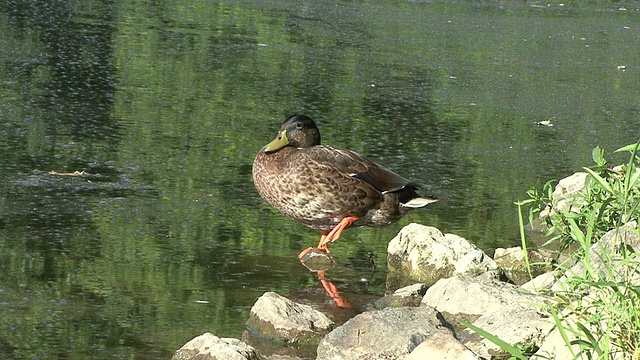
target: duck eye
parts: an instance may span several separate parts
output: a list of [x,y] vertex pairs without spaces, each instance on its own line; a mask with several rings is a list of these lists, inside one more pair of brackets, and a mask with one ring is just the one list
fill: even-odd
[[296,123],[296,129],[302,129],[303,125],[302,123]]

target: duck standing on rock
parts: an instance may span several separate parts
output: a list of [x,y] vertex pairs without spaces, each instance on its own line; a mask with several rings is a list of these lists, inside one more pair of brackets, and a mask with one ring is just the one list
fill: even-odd
[[[346,149],[322,145],[319,130],[315,123],[310,117],[303,115],[295,115],[286,119],[279,130],[277,137],[258,152],[253,164],[253,178],[255,186],[261,196],[283,214],[300,223],[313,229],[323,231],[317,249],[328,254],[328,244],[339,239],[343,230],[350,226],[386,226],[395,222],[411,209],[422,207],[438,200],[434,198],[420,196],[416,192],[418,186],[389,170],[365,158],[356,152]],[[313,248],[308,248],[300,253],[300,260]]]

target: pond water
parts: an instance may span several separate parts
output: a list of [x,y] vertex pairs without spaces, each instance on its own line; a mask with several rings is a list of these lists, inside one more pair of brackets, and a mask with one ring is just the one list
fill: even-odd
[[[638,2],[557,2],[323,1],[195,1],[191,2],[7,0],[0,3],[0,160],[2,183],[0,198],[0,357],[20,359],[166,359],[187,340],[208,330],[221,337],[240,337],[252,305],[265,290],[286,294],[319,287],[316,276],[298,264],[297,252],[318,242],[318,234],[281,216],[258,197],[251,180],[251,163],[256,152],[273,137],[284,117],[300,112],[317,119],[325,143],[351,148],[424,186],[423,194],[441,197],[441,202],[416,211],[388,229],[348,229],[331,250],[339,265],[327,275],[353,303],[385,291],[386,245],[403,225],[415,221],[463,236],[487,251],[519,243],[515,201],[525,198],[526,189],[591,165],[590,150],[598,144],[609,152],[638,140],[640,120],[640,12]],[[549,119],[554,126],[535,125]]]

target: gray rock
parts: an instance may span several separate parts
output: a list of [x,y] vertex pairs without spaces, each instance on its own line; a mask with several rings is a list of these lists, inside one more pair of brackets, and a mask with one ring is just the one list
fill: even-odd
[[480,276],[464,275],[441,280],[428,289],[422,300],[422,304],[436,308],[440,312],[473,321],[482,315],[502,311],[506,305],[510,305],[516,299],[526,302],[533,302],[538,301],[536,297],[521,294],[517,286],[502,282],[492,277],[484,275]]
[[[553,325],[537,304],[542,304],[542,299],[536,296],[524,294],[521,289],[514,285],[500,282],[495,279],[485,275],[475,277],[466,275],[441,280],[428,289],[421,303],[433,307],[443,314],[449,323],[457,323],[457,319],[464,319],[502,339],[512,344],[532,344],[539,345]],[[461,342],[479,356],[489,358],[493,355],[501,354],[501,348],[467,328],[458,333]]]
[[254,330],[265,336],[290,341],[302,341],[302,339],[309,337],[318,339],[333,329],[334,323],[327,316],[308,305],[304,305],[296,303],[274,292],[266,292],[258,299],[251,309],[248,325]]
[[510,248],[496,248],[494,255],[494,259],[499,266],[506,267],[514,267],[523,265],[525,261],[523,249],[520,247],[512,247]]
[[421,300],[425,293],[428,287],[426,284],[418,283],[404,287],[395,291],[393,294],[387,295],[375,301],[374,305],[376,309],[383,309],[389,307],[415,307],[420,305]]
[[[596,271],[606,272],[607,268],[613,269],[614,278],[609,280],[619,281],[625,279],[632,280],[636,283],[640,282],[638,274],[634,272],[634,278],[627,279],[627,267],[623,266],[619,266],[622,256],[621,251],[626,251],[629,253],[636,253],[640,252],[640,237],[634,228],[637,224],[629,224],[629,226],[624,226],[610,231],[603,235],[601,239],[592,245],[589,252],[589,266]],[[570,277],[575,276],[582,277],[586,270],[585,262],[579,262],[570,269],[553,285],[552,290],[557,291],[562,291],[567,288],[566,282]]]
[[[584,351],[579,359],[594,359],[603,358],[594,350],[589,351],[588,347],[583,349],[579,342],[568,345],[559,330],[556,327],[544,340],[532,359],[544,359],[555,360],[574,359],[573,354],[578,354]],[[577,329],[579,324],[586,327],[590,333],[597,337],[598,332],[597,328],[605,324],[597,326],[586,321],[584,315],[576,315],[569,310],[578,306],[576,301],[558,315],[566,327]],[[606,354],[606,359],[611,360],[615,360],[632,359],[631,354],[627,353],[616,345],[616,341],[612,341],[611,346]],[[565,334],[570,344],[579,340],[571,330],[565,330]],[[595,298],[591,297],[590,299],[581,299],[578,301],[589,303]],[[598,311],[596,307],[592,307],[593,311]],[[601,343],[598,345],[605,345]]]
[[421,283],[418,283],[401,288],[397,290],[393,293],[394,296],[409,297],[423,297],[429,287],[425,284]]
[[[640,284],[640,277],[636,271],[629,271],[629,267],[622,260],[622,250],[631,253],[638,253],[640,249],[640,237],[637,232],[637,224],[629,223],[622,227],[610,231],[603,235],[601,239],[591,246],[589,252],[589,267],[597,274],[596,279],[606,273],[608,281],[622,282],[636,285]],[[565,327],[577,328],[577,323],[586,326],[592,334],[598,335],[598,331],[606,331],[607,323],[596,324],[598,318],[607,318],[606,314],[595,314],[600,311],[607,311],[600,305],[591,305],[620,301],[619,298],[611,298],[612,294],[605,289],[594,286],[583,290],[580,297],[568,306],[561,314],[562,322]],[[535,355],[541,358],[557,360],[570,358],[574,357],[571,352],[576,353],[580,352],[580,346],[576,344],[570,348],[566,343],[560,332],[556,329],[546,337]],[[572,286],[568,282],[573,277],[585,277],[586,269],[584,262],[578,262],[561,277],[551,289],[558,294]],[[616,360],[625,358],[625,352],[617,347],[614,341],[608,357]],[[569,342],[578,339],[571,331],[566,331]],[[585,312],[579,316],[571,312],[570,309],[580,309]],[[598,354],[590,353],[583,356],[587,358],[596,358]],[[584,318],[590,318],[595,323],[585,323]],[[570,289],[570,293],[576,291]]]
[[[564,340],[558,329],[554,329],[543,342],[532,358],[537,359],[562,360],[574,358],[572,352],[576,354],[580,352],[580,345],[576,344],[569,347]],[[570,331],[567,335],[570,341],[574,341],[576,338]]]
[[471,273],[480,273],[497,269],[496,263],[480,249],[463,238],[453,234],[444,234],[436,228],[413,223],[404,227],[388,245],[388,257],[389,275],[387,283],[387,288],[396,288],[406,284],[401,279],[405,279],[432,284],[438,280],[460,274]]
[[580,248],[575,244],[571,245],[567,248],[562,247],[560,242],[546,243],[550,239],[547,235],[549,227],[544,219],[545,219],[553,213],[558,214],[564,211],[579,212],[582,208],[584,203],[585,183],[588,174],[585,172],[578,172],[560,180],[556,186],[552,195],[552,199],[553,207],[549,206],[540,212],[539,217],[532,222],[528,232],[528,236],[533,243],[537,245],[539,251],[544,257],[552,259],[566,267],[572,266],[575,262],[570,256]]
[[481,359],[456,339],[450,330],[441,328],[415,348],[410,354],[403,358],[403,360],[422,360],[427,359],[450,360],[477,360]]
[[[553,210],[558,213],[567,210],[574,212],[579,212],[583,205],[575,205],[577,199],[579,204],[583,202],[581,199],[585,189],[585,181],[588,175],[586,172],[578,172],[560,180],[556,186],[552,195],[553,201],[555,205]],[[548,215],[551,209],[547,209],[540,213],[540,217],[544,217]]]
[[212,334],[207,332],[195,338],[188,342],[177,351],[172,358],[172,360],[256,360],[262,360],[264,359],[257,350],[237,339],[229,338],[220,338]]
[[322,340],[317,350],[317,360],[377,360],[398,359],[410,353],[417,346],[440,328],[446,326],[437,311],[429,307],[421,307],[417,308],[391,308],[366,312],[356,316],[331,332]]
[[531,276],[535,277],[550,270],[550,261],[544,258],[539,252],[532,250],[528,250],[526,254],[527,258],[525,260],[525,252],[520,246],[508,248],[496,248],[494,255],[494,260],[498,266],[502,269],[505,276],[519,286],[531,280]]
[[558,278],[558,275],[554,272],[542,273],[544,274],[539,275],[533,279],[522,285],[522,288],[528,292],[535,294],[542,292],[542,291],[550,289],[554,284]]
[[[541,345],[554,325],[553,320],[542,314],[534,304],[527,306],[513,305],[505,304],[505,308],[501,311],[488,314],[482,316],[475,321],[473,325],[490,333],[510,344],[517,344],[528,345],[532,344],[537,347]],[[508,354],[497,345],[468,328],[459,333],[460,340],[464,345],[478,355],[484,358],[503,358]]]

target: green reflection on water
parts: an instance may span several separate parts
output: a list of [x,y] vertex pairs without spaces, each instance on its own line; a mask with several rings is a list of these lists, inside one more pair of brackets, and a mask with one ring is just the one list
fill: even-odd
[[[166,358],[185,341],[207,330],[219,336],[239,337],[251,305],[265,290],[286,293],[318,285],[315,277],[299,265],[295,254],[319,239],[317,234],[280,216],[257,196],[250,179],[252,156],[271,138],[286,115],[303,112],[317,119],[326,143],[351,148],[426,186],[423,192],[443,198],[440,203],[410,214],[397,225],[383,229],[351,229],[331,248],[341,266],[329,275],[350,300],[364,293],[383,293],[387,243],[405,223],[419,222],[464,236],[488,251],[517,241],[514,202],[536,181],[563,176],[589,163],[590,149],[596,145],[611,149],[636,141],[638,124],[638,59],[637,10],[586,3],[571,6],[486,3],[482,5],[410,2],[223,2],[151,3],[139,1],[44,3],[33,5],[10,1],[0,4],[0,47],[3,64],[0,68],[0,136],[3,191],[0,206],[0,355],[11,358]],[[86,177],[49,176],[49,170],[64,172],[86,170]],[[555,127],[545,129],[532,124],[552,117]]]

